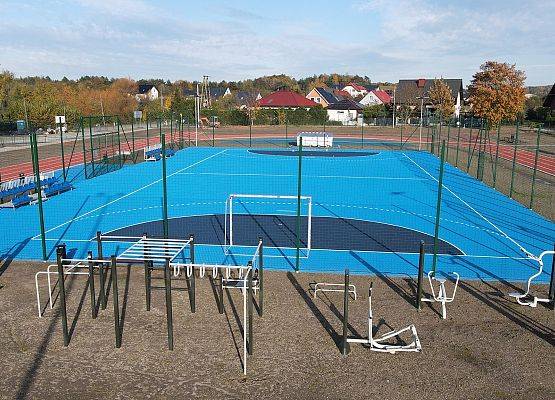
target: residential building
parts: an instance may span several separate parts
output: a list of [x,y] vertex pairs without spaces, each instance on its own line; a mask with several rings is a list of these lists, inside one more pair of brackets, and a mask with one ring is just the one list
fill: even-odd
[[321,87],[315,87],[307,94],[306,98],[315,102],[318,104],[322,105],[322,107],[327,108],[329,105],[339,101],[340,99],[333,93],[325,88]]
[[364,106],[388,104],[391,102],[391,98],[386,91],[379,90],[376,89],[371,91],[358,102]]
[[261,98],[258,103],[261,108],[287,108],[291,109],[304,108],[309,109],[319,105],[315,102],[308,99],[302,95],[293,91],[289,90],[279,90]]
[[342,90],[347,92],[353,98],[366,95],[368,91],[364,86],[356,84],[351,82],[344,86]]
[[159,98],[159,92],[157,88],[153,85],[151,84],[141,84],[143,85],[139,85],[138,92],[135,96],[135,97],[137,101],[142,101],[146,100],[150,101],[155,100]]
[[555,83],[546,97],[543,104],[543,107],[550,108],[551,110],[555,110]]
[[363,106],[359,103],[353,100],[348,98],[335,103],[329,105],[327,108],[328,119],[331,121],[335,121],[340,122],[344,125],[357,125],[359,121],[359,116],[362,116]]
[[[428,109],[434,109],[429,98],[429,92],[435,79],[429,79],[419,78],[421,79],[399,80],[395,93],[394,102],[397,108],[401,105],[408,105],[414,108],[419,108],[421,103]],[[450,88],[455,106],[454,116],[459,117],[463,103],[463,88],[462,79],[442,79]]]
[[258,92],[238,91],[235,95],[235,100],[240,109],[247,108],[251,107],[257,103],[262,97],[260,93]]

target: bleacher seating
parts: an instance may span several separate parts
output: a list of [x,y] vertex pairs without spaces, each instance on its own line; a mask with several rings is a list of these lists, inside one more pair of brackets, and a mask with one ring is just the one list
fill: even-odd
[[[17,208],[24,205],[33,204],[37,201],[38,195],[36,192],[35,177],[31,176],[23,177],[6,182],[0,184],[0,208]],[[68,182],[59,182],[53,171],[41,174],[40,179],[43,201],[51,197],[73,189],[73,186]]]
[[[162,153],[161,144],[156,144],[151,146],[147,146],[144,150],[144,159],[147,161],[157,161],[161,160],[162,156]],[[166,157],[171,157],[176,154],[175,150],[168,148],[167,147],[165,151]]]

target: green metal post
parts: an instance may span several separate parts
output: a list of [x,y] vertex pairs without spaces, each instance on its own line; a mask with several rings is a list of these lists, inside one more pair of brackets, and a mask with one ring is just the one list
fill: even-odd
[[471,116],[470,123],[470,129],[468,143],[467,162],[467,173],[468,173],[470,168],[471,162],[471,151],[472,141],[473,121],[473,116]]
[[116,258],[113,254],[111,257],[110,269],[111,267],[112,291],[114,318],[115,342],[116,349],[121,347],[122,334],[120,317],[119,298],[118,286],[117,271],[117,262]]
[[147,148],[149,145],[149,118],[147,114],[146,123],[146,142]]
[[166,154],[166,144],[165,133],[161,133],[161,137],[162,167],[162,171],[163,193],[163,228],[164,238],[167,239],[169,234],[168,224],[167,189],[167,177]]
[[252,147],[252,124],[250,124],[249,127],[249,147]]
[[510,198],[512,198],[514,185],[515,170],[516,166],[517,151],[517,147],[519,139],[519,121],[517,120],[515,136],[514,148],[512,164],[511,179],[509,195]]
[[44,216],[42,198],[42,187],[40,177],[40,169],[38,153],[38,148],[36,136],[36,132],[32,132],[30,135],[30,139],[32,155],[33,168],[35,175],[35,188],[37,195],[37,199],[39,215],[41,242],[43,260],[46,261],[47,259],[46,244],[45,235],[44,220]]
[[263,315],[264,284],[263,273],[264,269],[263,262],[263,245],[262,238],[259,238],[259,247],[260,245],[259,253],[258,270],[259,292],[259,298],[258,302],[259,308],[259,316]]
[[461,124],[459,123],[457,136],[457,140],[456,157],[455,166],[458,167],[459,157],[460,136],[461,132]]
[[215,119],[213,116],[212,121],[212,144],[214,148],[215,146]]
[[448,123],[447,130],[447,140],[446,155],[446,159],[448,162],[449,158],[449,153],[450,139],[451,127],[451,123]]
[[298,272],[300,268],[300,235],[301,221],[300,217],[301,211],[301,202],[302,180],[302,149],[303,145],[301,136],[299,141],[298,160],[298,182],[297,203],[296,226],[296,261],[295,270]]
[[63,138],[63,125],[60,118],[59,126],[60,136],[61,152],[62,164],[63,178],[65,182],[67,179],[67,174],[65,160],[65,156]]
[[89,117],[89,130],[91,149],[91,165],[92,175],[94,178],[95,174],[95,164],[94,149],[95,151],[94,145],[92,129],[92,117]]
[[361,132],[361,147],[363,150],[364,146],[364,117],[362,117]]
[[540,141],[541,130],[542,124],[538,125],[537,133],[536,146],[533,171],[531,187],[531,194],[529,208],[532,209],[533,207],[534,198],[535,190],[535,186],[537,171],[538,161],[539,159]]
[[80,119],[80,125],[82,137],[83,160],[83,161],[85,176],[85,178],[88,178],[87,170],[87,166],[86,147],[86,141],[84,131],[84,127],[83,116],[81,116]]
[[434,276],[436,272],[437,261],[437,257],[439,238],[439,228],[440,224],[441,204],[442,199],[443,179],[444,172],[445,154],[445,139],[442,143],[440,161],[440,167],[438,183],[438,192],[436,209],[435,228],[434,236],[433,255],[432,272]]
[[[349,286],[350,282],[349,269],[346,269],[345,272],[344,282],[343,301],[343,319],[342,342],[342,355],[347,356],[350,352],[350,346],[348,340],[348,329],[349,307]],[[373,332],[369,332],[370,336]]]
[[119,118],[120,117],[116,117],[117,130],[117,134],[118,154],[118,161],[119,159],[120,168],[122,167],[123,161],[122,153],[121,149],[120,130],[121,122]]
[[498,125],[497,129],[496,148],[495,160],[494,164],[493,175],[493,187],[495,190],[496,186],[497,168],[498,164],[499,152],[500,134],[501,126],[501,122],[499,122]]
[[285,124],[285,138],[287,142],[288,139],[288,122],[287,113],[286,111]]
[[419,254],[419,265],[417,285],[417,291],[416,306],[419,311],[421,308],[421,303],[423,288],[422,289],[423,281],[425,257],[425,246],[424,241],[420,241]]
[[133,159],[134,160],[135,149],[134,132],[134,116],[132,116],[131,121],[131,139],[132,143],[131,156]]

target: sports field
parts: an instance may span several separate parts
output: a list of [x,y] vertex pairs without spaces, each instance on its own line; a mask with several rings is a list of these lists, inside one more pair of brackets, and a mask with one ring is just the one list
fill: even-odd
[[[303,200],[301,207],[301,271],[338,273],[349,267],[355,274],[375,274],[416,275],[419,243],[425,241],[427,255],[426,265],[430,266],[436,214],[439,168],[439,158],[426,152],[408,151],[347,151],[338,149],[331,151],[318,150],[303,157],[301,194],[311,201]],[[268,249],[266,267],[290,271],[295,265],[298,157],[296,150],[217,148],[192,148],[180,151],[167,161],[168,216],[170,221],[169,237],[182,238],[194,233],[198,246],[198,259],[206,263],[240,263],[252,256],[258,237],[262,237]],[[462,278],[519,281],[527,279],[538,266],[527,258],[526,252],[537,255],[552,248],[555,237],[554,224],[447,163],[444,177],[439,229],[438,268],[446,272],[457,271]],[[143,162],[91,179],[83,179],[80,166],[71,168],[68,180],[75,176],[74,190],[51,198],[44,203],[47,256],[54,260],[56,244],[65,243],[71,256],[82,258],[96,246],[94,239],[97,231],[124,236],[160,235],[162,216],[162,162]],[[15,210],[2,208],[1,247],[4,258],[41,259],[41,244],[36,204]],[[237,199],[235,203],[234,231],[237,239],[233,246],[229,247],[230,221],[226,209],[229,196],[234,194],[265,196],[292,196],[284,199],[260,198]],[[117,254],[125,249],[126,244],[119,242],[106,243],[105,255]],[[549,269],[538,280],[548,283]]]

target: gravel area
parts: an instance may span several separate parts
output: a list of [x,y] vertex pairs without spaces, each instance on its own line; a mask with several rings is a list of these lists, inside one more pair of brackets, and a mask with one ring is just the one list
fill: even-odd
[[[381,333],[415,323],[424,349],[421,353],[382,354],[354,344],[350,356],[342,357],[339,348],[343,307],[341,293],[320,293],[314,299],[310,282],[342,282],[342,276],[267,271],[265,275],[265,305],[263,317],[254,317],[254,355],[248,359],[248,376],[242,374],[242,302],[240,292],[224,293],[225,314],[219,315],[213,289],[208,278],[197,279],[197,311],[192,315],[186,292],[175,290],[173,299],[175,351],[167,350],[164,291],[153,291],[152,311],[145,311],[144,276],[142,268],[118,268],[119,295],[123,325],[123,340],[121,349],[115,349],[112,296],[96,320],[92,320],[85,276],[68,278],[66,282],[72,338],[69,347],[63,348],[59,302],[38,319],[35,299],[34,273],[45,268],[43,263],[0,262],[0,398],[81,399],[172,398],[289,399],[362,399],[373,398],[392,399],[411,398],[444,399],[555,399],[555,384],[552,378],[555,371],[555,317],[553,311],[543,306],[534,309],[517,305],[506,293],[516,290],[510,284],[470,281],[461,282],[454,303],[448,305],[446,320],[440,320],[438,304],[425,305],[420,312],[413,307],[414,283],[411,279],[355,276],[351,278],[359,293],[359,298],[350,302],[350,330],[352,334],[366,335],[368,281],[373,280],[374,327]],[[175,281],[174,287],[183,287],[184,281]],[[43,305],[47,291],[42,287]]]

